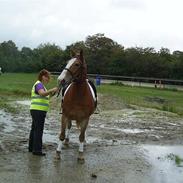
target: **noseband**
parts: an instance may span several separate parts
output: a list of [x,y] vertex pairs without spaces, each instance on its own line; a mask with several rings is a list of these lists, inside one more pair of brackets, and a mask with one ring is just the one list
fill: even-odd
[[69,70],[71,69],[65,68],[63,69],[66,70],[70,73],[70,74],[73,80],[74,77],[72,71]]

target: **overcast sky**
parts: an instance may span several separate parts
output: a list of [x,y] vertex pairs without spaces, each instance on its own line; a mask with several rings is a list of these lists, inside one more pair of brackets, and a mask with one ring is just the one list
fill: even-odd
[[40,43],[54,43],[64,49],[66,46],[78,41],[84,41],[88,35],[93,35],[97,33],[104,33],[106,37],[109,37],[126,48],[135,46],[146,47],[154,47],[157,51],[162,47],[168,48],[172,51],[178,50],[183,51],[183,25],[182,21],[183,15],[183,0],[0,0],[0,42],[11,40],[14,41],[19,48],[25,46],[33,48],[37,47]]

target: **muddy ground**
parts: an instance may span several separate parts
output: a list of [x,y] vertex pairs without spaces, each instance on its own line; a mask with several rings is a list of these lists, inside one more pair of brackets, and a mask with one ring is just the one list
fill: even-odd
[[74,122],[71,133],[70,146],[63,149],[60,161],[55,160],[55,150],[57,146],[58,135],[60,130],[60,106],[59,108],[60,99],[53,97],[51,103],[52,109],[47,115],[43,138],[44,146],[44,150],[47,154],[46,157],[37,157],[28,152],[27,148],[29,132],[31,124],[31,120],[29,112],[29,101],[25,100],[11,101],[11,105],[20,110],[16,113],[9,113],[2,109],[0,111],[0,182],[5,183],[15,182],[22,183],[26,182],[29,183],[55,183],[60,182],[64,183],[97,182],[101,183],[105,182],[126,183],[175,183],[183,183],[183,118],[173,113],[166,112],[153,109],[142,108],[135,106],[128,106],[124,104],[116,98],[100,95],[98,108],[95,114],[91,117],[87,132],[85,151],[85,163],[81,164],[77,162],[78,150],[78,141],[79,131]]

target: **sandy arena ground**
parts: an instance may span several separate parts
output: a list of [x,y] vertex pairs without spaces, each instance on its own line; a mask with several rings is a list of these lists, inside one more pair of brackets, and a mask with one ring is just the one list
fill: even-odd
[[78,142],[79,130],[73,121],[73,127],[71,131],[70,146],[64,148],[61,155],[61,160],[55,160],[55,152],[57,145],[58,136],[60,129],[60,122],[59,107],[60,99],[54,97],[52,100],[52,109],[47,115],[43,138],[44,146],[44,150],[47,154],[46,157],[37,157],[28,152],[27,148],[29,132],[31,124],[31,118],[29,112],[29,101],[25,100],[11,102],[13,106],[21,109],[20,112],[14,114],[8,113],[4,110],[0,110],[0,182],[3,183],[38,183],[82,183],[88,183],[93,182],[104,183],[108,182],[115,183],[182,183],[183,179],[183,165],[182,161],[183,155],[183,119],[177,115],[172,113],[160,111],[153,109],[141,108],[134,106],[127,106],[118,101],[118,99],[107,96],[99,96],[98,114],[95,114],[91,117],[87,132],[85,151],[85,163],[81,164],[77,162],[78,150]]

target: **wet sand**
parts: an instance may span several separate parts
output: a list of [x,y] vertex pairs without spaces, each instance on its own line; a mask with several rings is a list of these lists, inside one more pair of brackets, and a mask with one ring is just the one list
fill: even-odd
[[[60,127],[59,102],[57,97],[52,99],[52,109],[47,116],[44,132],[43,140],[44,144],[43,149],[47,153],[46,157],[37,157],[28,152],[27,148],[29,132],[31,123],[29,111],[28,101],[13,102],[12,105],[22,109],[20,113],[14,114],[8,113],[0,109],[0,182],[4,183],[19,182],[25,182],[29,183],[36,182],[43,183],[51,182],[55,183],[60,182],[66,183],[95,182],[103,183],[101,182],[132,183],[136,182],[145,183],[159,183],[163,182],[170,183],[181,183],[183,175],[183,165],[181,160],[183,157],[183,120],[175,114],[161,111],[133,106],[128,107],[121,103],[115,98],[100,96],[99,107],[99,114],[95,114],[91,117],[87,132],[85,151],[85,163],[81,164],[77,162],[78,150],[78,141],[79,131],[74,122],[71,132],[70,145],[62,150],[61,160],[55,160],[55,150],[57,146],[58,135]],[[175,157],[179,157],[180,161],[178,165]]]

